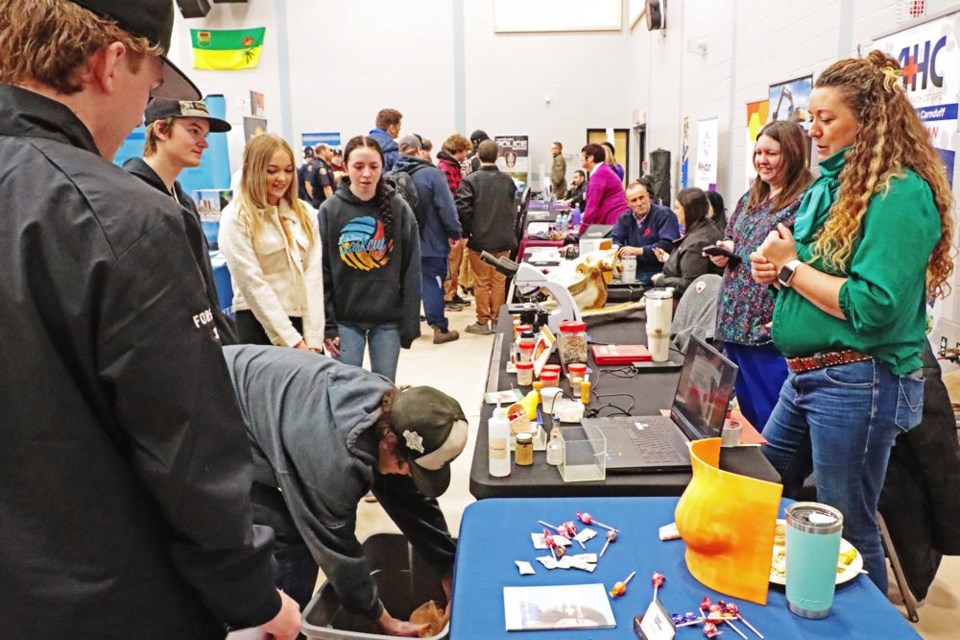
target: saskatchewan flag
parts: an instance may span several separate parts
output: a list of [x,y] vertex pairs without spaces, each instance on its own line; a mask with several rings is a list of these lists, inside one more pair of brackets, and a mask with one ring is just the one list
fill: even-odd
[[263,43],[265,28],[255,28],[253,29],[227,30],[207,30],[191,29],[194,64],[194,68],[216,70],[237,70],[257,67]]

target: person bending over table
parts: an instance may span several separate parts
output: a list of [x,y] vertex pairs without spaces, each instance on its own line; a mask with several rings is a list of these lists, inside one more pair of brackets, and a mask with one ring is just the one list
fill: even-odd
[[653,248],[654,254],[663,265],[663,272],[654,274],[651,278],[651,284],[660,287],[673,287],[674,297],[679,298],[693,280],[707,273],[720,274],[721,270],[715,266],[702,253],[705,246],[714,244],[722,238],[722,234],[707,217],[709,202],[704,192],[698,188],[688,188],[679,192],[674,207],[675,213],[681,227],[686,229],[680,239],[674,241],[670,253],[659,246]]
[[950,255],[952,196],[941,161],[903,88],[899,63],[882,52],[872,51],[863,59],[843,59],[831,65],[818,78],[810,98],[811,135],[820,158],[821,176],[811,185],[797,212],[794,233],[781,224],[751,257],[753,277],[762,284],[780,283],[771,329],[775,345],[787,356],[790,372],[763,434],[769,443],[762,450],[784,478],[785,495],[794,495],[811,468],[815,474],[818,499],[839,508],[844,515],[843,534],[861,553],[871,580],[886,593],[887,573],[875,514],[893,440],[919,423],[923,406],[922,351],[925,341],[925,296],[944,296],[953,267]]
[[621,214],[610,234],[613,244],[619,246],[618,253],[619,258],[635,256],[637,261],[636,281],[644,285],[649,284],[653,275],[662,270],[662,264],[655,254],[655,249],[671,250],[674,242],[680,237],[679,222],[676,215],[668,208],[651,202],[652,191],[649,180],[640,179],[630,183],[626,190],[626,195],[631,211]]
[[806,165],[806,149],[803,130],[796,124],[785,120],[767,124],[759,133],[753,156],[758,178],[739,201],[726,229],[725,239],[716,244],[736,255],[733,259],[723,256],[708,256],[714,265],[725,269],[719,294],[715,337],[723,342],[725,353],[740,367],[736,381],[736,394],[739,407],[747,419],[759,430],[763,429],[776,402],[788,371],[784,357],[772,342],[770,329],[776,297],[776,289],[758,283],[750,276],[749,257],[779,223],[791,227],[803,193],[812,179]]
[[244,419],[254,459],[254,481],[251,493],[255,522],[273,527],[276,539],[274,554],[278,567],[277,586],[305,607],[312,596],[319,565],[345,607],[376,622],[384,634],[415,637],[421,626],[396,619],[384,608],[355,532],[358,503],[370,489],[416,550],[443,575],[443,587],[449,599],[455,545],[436,499],[450,485],[449,463],[463,451],[468,435],[466,420],[458,401],[433,388],[424,386],[399,389],[383,376],[332,359],[290,349],[252,345],[226,346],[224,355]]

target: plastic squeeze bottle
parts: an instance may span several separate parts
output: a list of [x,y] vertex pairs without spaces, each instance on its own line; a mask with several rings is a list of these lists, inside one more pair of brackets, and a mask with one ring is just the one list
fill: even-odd
[[511,474],[511,463],[509,447],[510,427],[506,409],[498,405],[488,423],[488,446],[489,474],[494,477],[505,477]]

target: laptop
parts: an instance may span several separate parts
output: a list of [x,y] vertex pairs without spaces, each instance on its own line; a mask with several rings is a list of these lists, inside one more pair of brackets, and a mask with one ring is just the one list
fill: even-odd
[[613,229],[615,225],[591,224],[587,229],[580,237],[581,240],[601,239],[606,238]]
[[679,472],[691,470],[688,445],[689,441],[705,438],[720,437],[734,389],[738,368],[735,364],[695,334],[689,344],[669,416],[643,416],[588,418],[583,420],[584,426],[591,425],[599,428],[607,440],[607,473]]

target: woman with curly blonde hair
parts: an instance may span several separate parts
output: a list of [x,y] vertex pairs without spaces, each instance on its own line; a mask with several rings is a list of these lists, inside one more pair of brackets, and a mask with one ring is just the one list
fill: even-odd
[[810,99],[811,135],[821,160],[819,176],[801,201],[793,233],[781,224],[751,256],[752,275],[760,284],[776,283],[780,288],[773,317],[772,336],[777,347],[788,358],[789,374],[765,429],[765,455],[783,476],[786,495],[796,491],[811,470],[815,473],[818,499],[841,509],[845,537],[862,553],[870,577],[885,593],[887,572],[875,515],[891,447],[897,435],[919,424],[924,400],[920,352],[925,348],[926,298],[945,295],[951,272],[952,198],[943,166],[905,93],[899,64],[884,53],[875,50],[862,59],[843,59],[828,67],[817,80]]
[[297,177],[293,151],[284,139],[274,134],[265,133],[250,138],[244,150],[242,177],[239,193],[223,211],[220,224],[219,245],[226,259],[234,284],[233,304],[241,343],[283,346],[323,353],[325,317],[322,252],[314,210],[298,198]]

